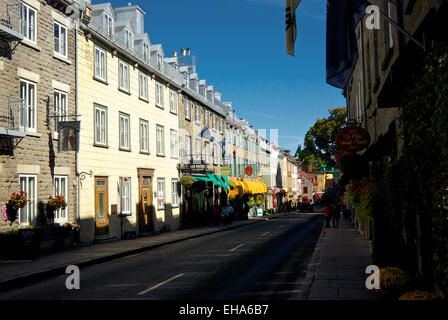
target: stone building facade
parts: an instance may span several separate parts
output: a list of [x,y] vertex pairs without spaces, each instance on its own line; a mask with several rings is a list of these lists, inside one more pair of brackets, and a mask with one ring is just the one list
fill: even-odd
[[[74,20],[66,15],[67,1],[49,1],[27,0],[19,1],[7,0],[0,3],[0,23],[20,36],[13,38],[3,33],[0,37],[1,49],[0,58],[0,189],[0,206],[4,206],[13,192],[21,189],[28,193],[29,202],[25,208],[19,210],[17,221],[13,224],[13,228],[45,224],[45,206],[50,196],[63,195],[67,203],[66,209],[55,212],[55,224],[77,223],[77,178],[75,170],[76,134],[73,130],[57,132],[57,123],[76,121],[75,35]],[[8,224],[0,218],[1,231],[7,229]],[[69,140],[67,134],[71,136]]]

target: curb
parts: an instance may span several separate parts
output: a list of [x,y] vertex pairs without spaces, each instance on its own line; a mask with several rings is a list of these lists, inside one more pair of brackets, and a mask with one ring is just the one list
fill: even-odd
[[305,278],[304,282],[301,287],[300,293],[298,299],[301,300],[309,300],[310,290],[315,278],[316,268],[318,264],[320,256],[320,248],[324,238],[326,229],[324,224],[323,228],[320,235],[319,234],[319,239],[317,243],[312,257],[307,269]]
[[[131,250],[120,252],[110,255],[81,261],[76,263],[76,267],[83,268],[131,255],[137,254],[146,251],[164,246],[212,234],[235,229],[252,224],[266,221],[266,219],[254,220],[254,222],[232,226],[218,230],[215,230],[197,234],[184,237],[177,239],[154,244]],[[0,281],[0,292],[9,289],[14,289],[15,286],[19,286],[31,282],[40,280],[54,276],[64,274],[67,267],[68,266],[64,264],[35,272],[17,276],[15,277]]]

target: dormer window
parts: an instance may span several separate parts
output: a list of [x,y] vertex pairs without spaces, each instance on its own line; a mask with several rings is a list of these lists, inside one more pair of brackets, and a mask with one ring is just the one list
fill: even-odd
[[125,44],[127,49],[133,49],[133,35],[131,31],[127,29],[125,29]]
[[143,46],[143,53],[144,59],[145,61],[149,61],[149,45],[146,43],[144,43]]
[[159,70],[162,68],[162,60],[163,62],[162,56],[159,52],[157,55],[157,66]]
[[105,13],[104,14],[104,28],[107,36],[110,37],[113,35],[113,20],[111,16]]

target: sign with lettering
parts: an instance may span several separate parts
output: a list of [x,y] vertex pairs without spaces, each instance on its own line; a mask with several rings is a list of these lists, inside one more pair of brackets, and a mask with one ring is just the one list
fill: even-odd
[[368,146],[370,142],[370,137],[369,133],[365,129],[358,127],[346,127],[338,132],[335,141],[336,145],[342,150],[352,152],[354,152],[362,150]]
[[246,175],[251,176],[253,172],[253,170],[251,166],[247,166],[245,169],[245,171]]

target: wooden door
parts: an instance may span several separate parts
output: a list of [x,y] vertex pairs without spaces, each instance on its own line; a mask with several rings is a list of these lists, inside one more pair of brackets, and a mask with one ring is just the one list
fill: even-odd
[[95,177],[95,223],[96,229],[95,231],[96,235],[105,235],[109,233],[109,228],[108,195],[108,177]]
[[140,169],[138,173],[139,179],[139,228],[140,232],[149,232],[154,231],[154,217],[155,209],[153,205],[153,189],[152,185],[153,177],[153,171],[143,170],[145,169]]

